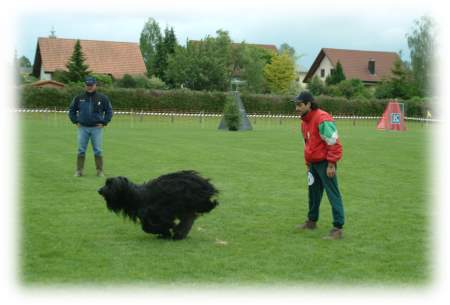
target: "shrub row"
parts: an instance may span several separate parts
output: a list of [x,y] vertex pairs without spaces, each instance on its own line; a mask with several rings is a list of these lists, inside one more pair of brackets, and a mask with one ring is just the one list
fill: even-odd
[[[167,90],[128,89],[105,87],[97,89],[108,96],[112,102],[114,109],[153,111],[194,112],[219,113],[223,111],[226,100],[227,92],[212,92],[194,91],[185,89]],[[83,91],[83,86],[67,86],[63,89],[45,88],[38,88],[27,85],[20,88],[20,106],[26,108],[46,108],[67,109],[73,97]],[[363,97],[351,99],[340,97],[318,96],[317,100],[321,108],[333,114],[368,116],[378,116],[382,114],[389,100],[367,99]],[[267,95],[242,93],[241,98],[248,113],[287,114],[294,114],[294,105],[289,102],[292,96]],[[405,109],[408,116],[424,117],[427,110],[431,108],[430,102],[415,98],[410,100],[401,102],[405,103]]]

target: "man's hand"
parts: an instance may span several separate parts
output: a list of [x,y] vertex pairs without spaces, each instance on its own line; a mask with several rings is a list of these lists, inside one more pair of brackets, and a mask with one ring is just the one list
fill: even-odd
[[80,126],[80,124],[78,123],[76,123],[77,128],[81,127]]
[[335,176],[336,172],[336,167],[334,163],[328,163],[327,171],[327,175],[329,178],[333,178]]
[[104,126],[103,124],[97,124],[96,127],[101,128],[105,127]]

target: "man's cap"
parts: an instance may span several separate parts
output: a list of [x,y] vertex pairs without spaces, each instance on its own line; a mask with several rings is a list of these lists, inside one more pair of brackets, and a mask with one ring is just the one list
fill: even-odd
[[301,93],[292,100],[291,101],[291,102],[296,103],[304,102],[305,103],[314,101],[314,97],[313,96],[310,92],[306,91],[302,91]]
[[88,77],[85,77],[85,83],[87,86],[91,86],[95,84],[96,84],[96,80],[95,77],[90,76],[86,76]]

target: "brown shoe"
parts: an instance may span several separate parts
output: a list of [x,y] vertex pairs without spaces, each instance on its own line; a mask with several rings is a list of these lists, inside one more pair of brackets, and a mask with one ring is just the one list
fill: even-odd
[[316,228],[317,226],[315,221],[307,220],[306,219],[305,223],[298,225],[297,226],[298,229],[302,229],[303,230],[307,229],[312,230]]
[[341,229],[334,227],[334,228],[330,230],[329,235],[328,235],[322,238],[324,239],[335,240],[344,238],[343,237],[343,229]]

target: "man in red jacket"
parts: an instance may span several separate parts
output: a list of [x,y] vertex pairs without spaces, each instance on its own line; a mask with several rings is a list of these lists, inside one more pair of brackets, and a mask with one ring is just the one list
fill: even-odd
[[325,238],[330,239],[339,239],[343,237],[344,213],[342,198],[339,189],[336,174],[336,164],[342,157],[342,146],[339,140],[338,134],[335,122],[330,114],[320,109],[313,96],[308,91],[303,91],[295,99],[296,110],[301,116],[302,123],[301,128],[305,143],[304,150],[304,157],[307,168],[309,201],[309,210],[306,222],[298,227],[302,229],[315,229],[319,216],[319,209],[324,189],[332,206],[333,224],[333,228]]

